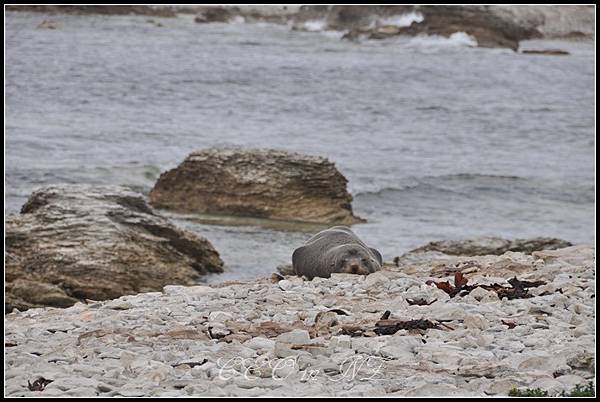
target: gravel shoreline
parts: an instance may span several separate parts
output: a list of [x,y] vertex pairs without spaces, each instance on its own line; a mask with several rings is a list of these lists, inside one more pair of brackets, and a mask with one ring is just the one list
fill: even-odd
[[[212,286],[166,286],[162,292],[144,293],[103,302],[78,303],[67,309],[39,308],[5,314],[5,396],[15,396],[459,396],[507,395],[512,388],[541,388],[553,396],[595,378],[595,249],[591,246],[575,246],[552,251],[464,257],[417,263],[398,267],[387,265],[383,270],[365,277],[343,274],[307,281],[297,277],[276,277],[244,283],[229,283]],[[471,285],[507,284],[513,276],[523,281],[542,281],[546,284],[527,289],[531,298],[499,299],[497,293],[478,286],[466,295],[451,296],[431,282],[452,281],[455,271],[461,271]],[[436,326],[428,329],[401,329],[390,335],[378,335],[377,327],[384,317],[390,323],[424,319]]]

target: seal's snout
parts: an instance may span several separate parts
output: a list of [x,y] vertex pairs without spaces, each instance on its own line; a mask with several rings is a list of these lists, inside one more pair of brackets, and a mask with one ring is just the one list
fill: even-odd
[[349,273],[354,274],[360,274],[365,275],[369,273],[368,269],[360,258],[352,258],[344,261],[344,266],[341,272]]

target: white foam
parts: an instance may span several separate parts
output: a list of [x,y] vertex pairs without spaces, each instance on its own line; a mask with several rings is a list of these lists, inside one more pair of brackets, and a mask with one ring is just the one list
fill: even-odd
[[445,37],[437,35],[420,35],[410,39],[409,45],[426,46],[435,46],[433,47],[442,46],[469,47],[475,47],[478,45],[477,41],[474,37],[463,32],[456,32],[449,37]]
[[477,40],[472,36],[464,32],[458,32],[451,34],[449,38],[448,39],[452,44],[460,46],[465,46],[476,47],[478,44]]
[[303,23],[303,29],[310,32],[323,31],[326,26],[326,21],[324,20],[308,20]]
[[417,12],[410,12],[410,13],[398,15],[393,16],[379,19],[376,22],[376,26],[387,26],[406,27],[410,26],[414,22],[418,23],[423,22],[424,18],[422,14]]
[[230,20],[231,23],[238,24],[242,24],[246,22],[245,17],[241,16],[235,16],[234,18]]
[[336,39],[340,39],[349,31],[340,31],[329,30],[325,30],[320,32],[320,34],[324,35],[326,37]]

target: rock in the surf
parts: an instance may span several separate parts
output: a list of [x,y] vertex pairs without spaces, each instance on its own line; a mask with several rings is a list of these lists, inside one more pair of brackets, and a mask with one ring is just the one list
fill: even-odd
[[234,148],[211,148],[192,153],[177,167],[162,174],[150,193],[150,200],[153,206],[177,211],[320,223],[349,224],[363,221],[353,214],[351,205],[352,197],[346,189],[347,180],[336,168],[334,164],[325,158],[277,150],[249,150]]
[[[402,35],[414,36],[421,35],[434,35],[448,37],[461,32],[473,37],[479,47],[506,47],[517,51],[520,40],[535,38],[542,35],[533,27],[519,24],[510,18],[497,14],[488,6],[392,5],[367,6],[347,5],[340,5],[323,8],[323,6],[303,6],[295,17],[293,27],[301,30],[307,21],[320,20],[324,21],[324,29],[343,30],[347,31],[345,38],[355,38],[361,34],[371,39],[383,39],[391,36]],[[409,16],[416,17],[410,20]]]

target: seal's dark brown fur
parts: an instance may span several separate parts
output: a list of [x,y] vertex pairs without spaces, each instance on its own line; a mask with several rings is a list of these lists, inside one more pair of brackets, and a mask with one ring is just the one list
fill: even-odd
[[310,279],[317,277],[330,277],[331,273],[346,273],[367,274],[380,270],[383,262],[381,254],[375,249],[369,247],[358,238],[347,226],[335,226],[318,233],[308,240],[305,245],[296,249],[292,257],[293,269],[296,275],[305,276]]

